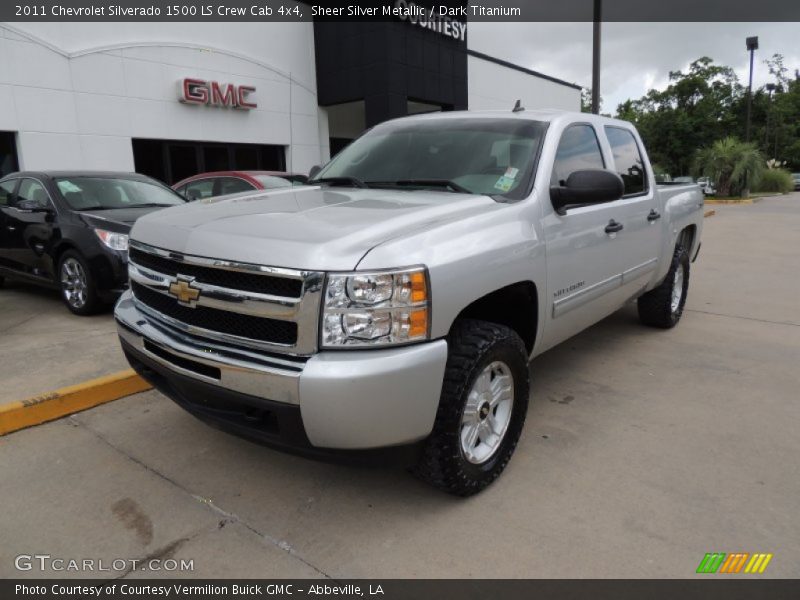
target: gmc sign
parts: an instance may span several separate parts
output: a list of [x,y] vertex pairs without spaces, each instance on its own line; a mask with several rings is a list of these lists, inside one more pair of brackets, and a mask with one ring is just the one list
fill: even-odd
[[233,84],[221,84],[217,82],[190,78],[184,78],[178,82],[178,98],[180,102],[191,104],[202,104],[212,106],[230,107],[239,109],[248,110],[257,108],[257,103],[247,101],[248,95],[256,91],[256,87],[248,86],[237,86]]

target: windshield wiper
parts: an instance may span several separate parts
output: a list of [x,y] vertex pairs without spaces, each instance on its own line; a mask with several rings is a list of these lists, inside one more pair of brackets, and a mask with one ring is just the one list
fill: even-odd
[[327,177],[309,181],[308,183],[312,185],[320,183],[327,183],[333,185],[339,185],[350,186],[360,188],[366,188],[370,186],[358,178],[346,176],[340,177]]
[[459,193],[474,194],[474,193],[454,181],[443,179],[409,179],[405,180],[378,182],[369,181],[368,185],[378,187],[382,186],[415,187],[440,187],[447,188],[451,191]]

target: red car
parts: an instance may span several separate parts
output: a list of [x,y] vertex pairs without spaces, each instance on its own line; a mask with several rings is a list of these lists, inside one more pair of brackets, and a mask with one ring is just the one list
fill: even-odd
[[272,171],[218,171],[198,174],[183,180],[173,185],[171,188],[190,200],[197,200],[236,193],[256,190],[275,189],[303,185],[307,182],[307,176],[302,174]]

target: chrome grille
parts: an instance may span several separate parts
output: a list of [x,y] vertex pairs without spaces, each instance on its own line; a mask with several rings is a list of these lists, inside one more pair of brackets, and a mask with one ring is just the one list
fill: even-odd
[[[129,253],[129,273],[134,299],[143,312],[169,326],[194,335],[239,346],[300,355],[309,355],[316,351],[320,295],[323,278],[323,273],[285,269],[179,254],[132,241]],[[169,289],[185,282],[200,296],[181,302]]]

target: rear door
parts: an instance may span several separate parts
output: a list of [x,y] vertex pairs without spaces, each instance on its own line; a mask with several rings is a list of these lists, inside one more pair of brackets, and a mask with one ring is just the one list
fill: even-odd
[[622,178],[625,186],[624,195],[615,212],[615,219],[623,225],[623,230],[619,234],[616,247],[624,261],[622,272],[622,288],[630,298],[644,288],[653,275],[657,267],[663,236],[662,206],[658,206],[658,196],[645,166],[646,162],[640,142],[634,134],[633,130],[615,125],[608,125],[603,128],[611,155],[611,164],[609,168],[616,171]]
[[[615,226],[609,227],[612,221],[619,223],[622,213],[622,199],[610,202],[572,208],[560,216],[548,201],[544,205],[543,223],[546,246],[547,295],[548,320],[545,326],[543,349],[547,349],[591,325],[618,308],[622,301],[619,275],[624,268],[625,260],[620,250],[620,241],[624,232],[614,232]],[[578,170],[608,168],[607,161],[601,149],[600,136],[593,125],[586,123],[569,125],[562,133],[553,166],[550,185],[562,184],[571,173]]]

